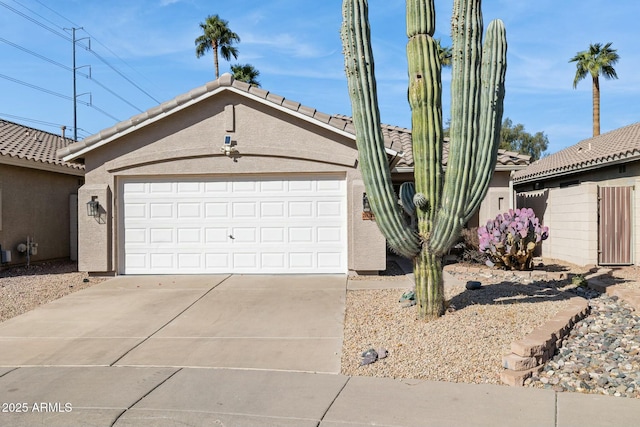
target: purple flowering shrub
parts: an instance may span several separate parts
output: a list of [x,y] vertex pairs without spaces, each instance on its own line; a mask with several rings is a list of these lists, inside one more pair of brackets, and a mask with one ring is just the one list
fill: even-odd
[[542,226],[531,207],[511,210],[503,214],[499,214],[495,220],[489,220],[485,227],[478,227],[479,250],[487,255],[487,266],[495,266],[507,269],[528,270],[533,269],[533,254],[536,247],[541,241],[548,238],[548,227]]

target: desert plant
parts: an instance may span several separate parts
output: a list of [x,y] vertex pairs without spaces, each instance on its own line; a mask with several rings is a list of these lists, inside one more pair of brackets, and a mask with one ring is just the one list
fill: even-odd
[[397,203],[398,197],[394,194],[381,130],[366,0],[344,0],[342,36],[345,64],[359,155],[359,164],[369,201],[376,218],[376,222],[391,248],[397,253],[413,260],[419,317],[436,317],[445,313],[442,257],[455,242],[462,227],[476,211],[485,195],[495,166],[502,115],[506,61],[506,37],[503,23],[496,19],[489,24],[484,47],[482,43],[483,27],[479,0],[454,0],[452,23],[452,66],[450,148],[445,177],[442,168],[443,125],[441,102],[441,66],[437,41],[433,37],[435,30],[435,0],[407,0],[407,54],[409,73],[408,97],[412,112],[412,128],[415,192],[414,197],[402,193],[401,201],[412,200],[403,207],[415,213],[417,227],[411,227]]
[[533,269],[533,254],[537,245],[548,237],[548,227],[542,227],[532,208],[521,208],[523,209],[510,210],[506,213],[500,214],[493,220],[489,220],[485,226],[478,229],[479,249],[488,256],[487,265],[509,269],[528,270]]
[[460,236],[461,240],[462,253],[461,258],[465,262],[481,264],[485,263],[486,255],[479,250],[479,244],[478,227],[473,227],[471,228],[464,228],[461,232]]

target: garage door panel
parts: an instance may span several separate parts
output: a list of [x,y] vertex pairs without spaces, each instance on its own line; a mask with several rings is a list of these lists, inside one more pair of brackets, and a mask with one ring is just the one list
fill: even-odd
[[229,206],[227,202],[212,202],[208,203],[205,203],[205,217],[207,218],[222,219],[229,218]]
[[258,218],[257,214],[258,210],[257,209],[256,202],[232,202],[232,212],[233,218]]
[[229,233],[227,227],[223,228],[205,228],[205,243],[210,244],[228,243],[228,239]]
[[285,207],[286,203],[281,201],[271,201],[267,202],[260,202],[260,212],[261,218],[284,218],[285,216],[286,209]]
[[174,229],[170,228],[149,228],[149,243],[154,244],[160,244],[167,243],[172,244],[175,242],[174,235]]
[[149,182],[125,181],[121,186],[124,216],[122,230],[124,234],[120,272],[127,274],[155,274],[238,273],[346,273],[346,186],[344,180],[332,178],[301,179],[261,178],[224,179],[219,178],[166,181],[148,179]]
[[317,255],[318,263],[318,267],[323,269],[327,268],[331,269],[334,268],[338,268],[341,264],[341,254],[337,252],[318,252]]
[[230,271],[232,266],[229,261],[230,257],[228,253],[205,253],[205,265],[206,269],[211,270],[215,270]]

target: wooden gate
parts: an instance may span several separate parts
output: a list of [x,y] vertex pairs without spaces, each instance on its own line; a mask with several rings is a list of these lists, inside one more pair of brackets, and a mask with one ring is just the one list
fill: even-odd
[[632,242],[632,195],[633,187],[599,187],[599,207],[599,264],[604,265],[628,265],[632,264],[632,254],[631,250]]

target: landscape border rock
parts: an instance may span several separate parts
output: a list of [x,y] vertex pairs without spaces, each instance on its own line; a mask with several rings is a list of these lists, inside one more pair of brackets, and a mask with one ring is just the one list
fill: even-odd
[[570,298],[568,307],[557,313],[553,318],[534,330],[522,339],[511,344],[511,353],[503,357],[503,370],[500,376],[502,382],[511,386],[523,386],[526,379],[541,371],[548,360],[552,358],[558,348],[562,346],[565,338],[569,333],[574,325],[589,314],[589,305],[587,300],[578,296]]
[[596,272],[586,276],[587,283],[590,288],[602,293],[605,293],[610,296],[615,296],[625,301],[633,307],[636,311],[640,312],[640,291],[633,289],[628,289],[618,285],[610,283],[610,281],[603,281],[601,278],[611,276],[612,272],[612,269],[601,268]]

